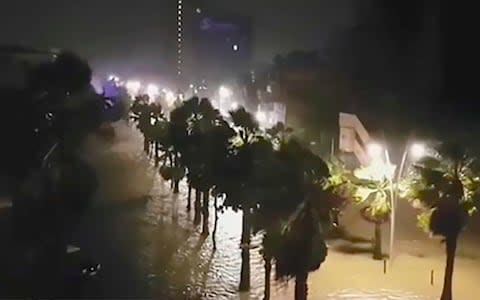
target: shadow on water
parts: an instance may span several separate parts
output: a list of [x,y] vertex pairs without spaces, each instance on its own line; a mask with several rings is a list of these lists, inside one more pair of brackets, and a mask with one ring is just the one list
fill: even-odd
[[332,247],[335,251],[346,254],[364,254],[368,253],[371,254],[372,252],[372,248],[370,247],[364,247],[356,245],[348,244],[342,244],[344,245],[340,245]]
[[355,235],[347,231],[345,228],[341,227],[337,227],[329,233],[327,235],[327,239],[332,240],[343,240],[352,243],[372,243],[372,240],[361,236]]

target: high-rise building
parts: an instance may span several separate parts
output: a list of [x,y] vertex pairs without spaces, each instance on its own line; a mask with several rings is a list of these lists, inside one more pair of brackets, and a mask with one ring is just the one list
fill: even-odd
[[193,24],[192,55],[193,65],[193,73],[197,80],[205,79],[209,82],[218,82],[228,80],[236,77],[250,68],[251,62],[253,37],[251,21],[249,17],[216,13],[209,13],[198,8],[196,17]]

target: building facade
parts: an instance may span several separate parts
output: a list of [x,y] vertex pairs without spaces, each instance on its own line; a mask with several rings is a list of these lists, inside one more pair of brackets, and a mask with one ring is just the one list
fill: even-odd
[[192,73],[197,81],[204,80],[213,85],[234,79],[239,75],[249,70],[251,65],[253,37],[251,20],[249,17],[234,15],[215,13],[211,13],[199,10],[193,22],[192,57]]

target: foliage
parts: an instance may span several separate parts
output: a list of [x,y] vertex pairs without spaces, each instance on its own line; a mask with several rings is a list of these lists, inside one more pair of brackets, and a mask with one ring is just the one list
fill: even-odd
[[366,209],[362,210],[364,218],[372,222],[385,221],[391,211],[392,185],[390,179],[393,172],[391,169],[393,167],[382,162],[373,162],[368,166],[362,167],[354,171],[354,175],[351,182],[354,187],[353,199],[355,203],[362,205]]
[[476,212],[479,198],[480,184],[477,161],[458,145],[443,145],[433,154],[422,159],[415,164],[412,171],[402,184],[402,196],[408,199],[420,212],[418,218],[420,227],[426,231],[444,236],[460,231],[466,223],[468,217]]
[[299,274],[311,272],[319,268],[326,258],[327,254],[327,248],[324,239],[322,227],[315,210],[307,204],[302,204],[297,211],[296,210],[282,228],[280,239],[280,243],[274,254],[276,269],[276,274],[277,278],[289,278],[294,277]]
[[328,162],[329,171],[329,175],[324,182],[323,187],[324,191],[329,194],[331,199],[334,201],[335,205],[333,205],[335,210],[339,211],[345,207],[354,197],[355,193],[354,177],[353,172],[346,168],[346,166],[339,160],[334,158]]

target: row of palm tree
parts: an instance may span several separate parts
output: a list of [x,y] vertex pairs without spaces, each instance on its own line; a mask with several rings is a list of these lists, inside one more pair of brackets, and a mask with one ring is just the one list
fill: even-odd
[[267,130],[261,130],[253,117],[243,108],[231,111],[227,117],[222,116],[207,99],[192,98],[185,101],[173,110],[167,118],[159,104],[149,103],[147,96],[138,96],[131,107],[133,117],[145,138],[144,149],[160,166],[159,171],[164,179],[170,180],[174,193],[178,193],[180,181],[186,176],[188,186],[187,209],[191,209],[192,194],[195,190],[194,211],[194,225],[202,224],[202,235],[207,236],[209,232],[209,209],[210,199],[214,199],[215,217],[212,246],[216,248],[215,236],[218,212],[224,208],[230,208],[242,212],[241,255],[242,259],[239,290],[244,291],[250,289],[250,243],[251,235],[259,232],[263,235],[262,252],[265,264],[265,300],[270,298],[270,279],[273,262],[277,279],[295,278],[295,299],[307,299],[307,273],[317,269],[326,257],[325,230],[339,227],[338,215],[348,202],[360,205],[362,218],[374,224],[373,259],[383,259],[381,225],[388,221],[391,210],[391,201],[394,193],[401,192],[402,198],[409,200],[419,209],[418,222],[431,233],[444,236],[446,242],[447,262],[442,300],[452,300],[451,286],[456,243],[469,215],[475,211],[478,197],[478,185],[480,181],[474,160],[458,147],[443,147],[416,163],[407,177],[401,184],[392,184],[385,174],[381,174],[372,166],[350,171],[338,161],[332,160],[329,166],[294,137],[292,130],[279,124]]
[[252,233],[263,232],[263,251],[266,275],[265,299],[269,299],[271,262],[275,262],[277,279],[294,277],[296,281],[295,299],[307,299],[307,277],[309,272],[318,268],[326,256],[326,246],[324,240],[324,230],[331,225],[331,213],[339,204],[329,191],[325,191],[324,186],[330,172],[324,161],[291,136],[291,131],[280,124],[266,131],[261,130],[254,117],[243,108],[229,112],[229,117],[224,117],[212,105],[208,99],[190,98],[173,110],[167,118],[158,104],[148,102],[146,97],[140,96],[132,104],[132,114],[145,138],[144,150],[161,164],[159,171],[163,178],[172,182],[173,193],[178,193],[178,184],[185,175],[189,186],[187,209],[191,209],[191,196],[195,189],[194,213],[194,225],[202,224],[202,236],[209,235],[209,213],[210,199],[214,200],[215,215],[213,247],[216,248],[215,235],[219,209],[229,208],[242,213],[240,292],[250,289],[250,242]]

